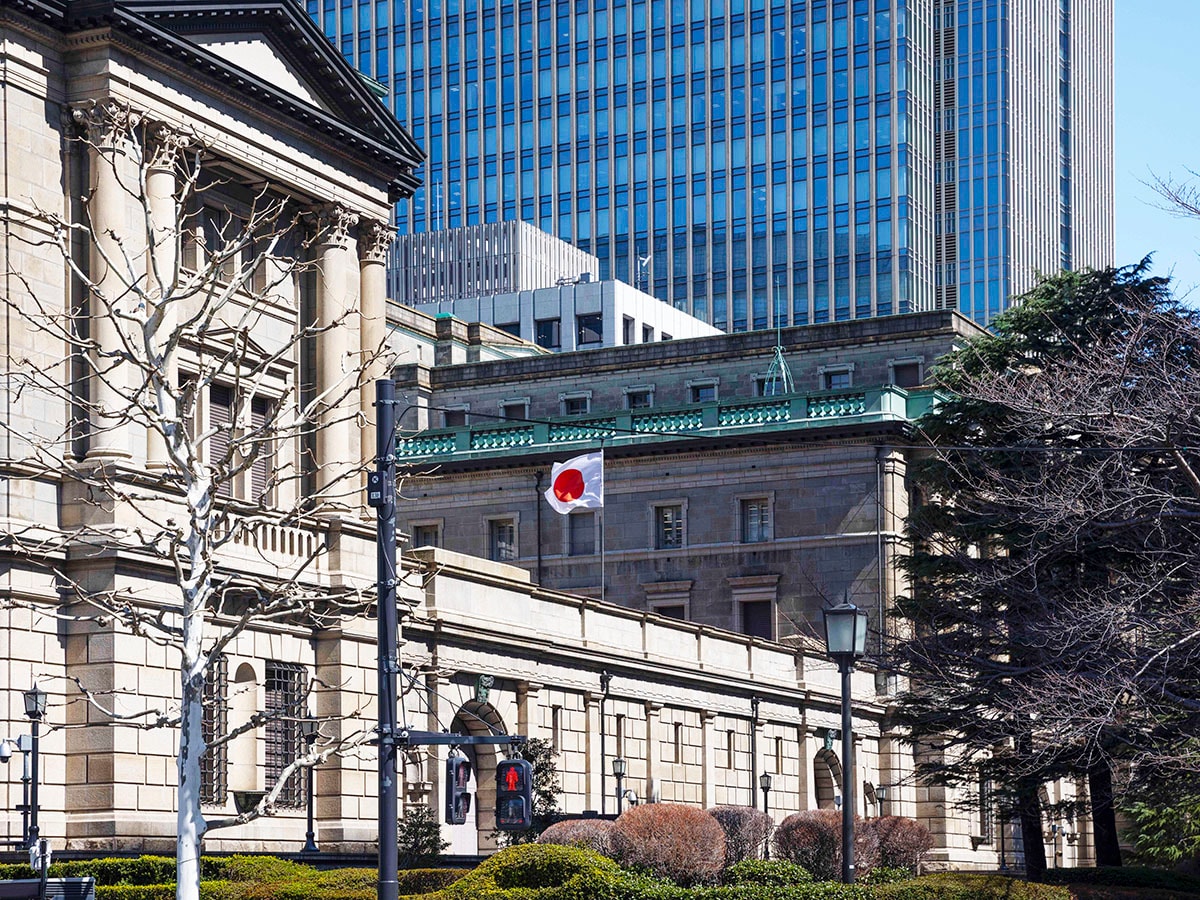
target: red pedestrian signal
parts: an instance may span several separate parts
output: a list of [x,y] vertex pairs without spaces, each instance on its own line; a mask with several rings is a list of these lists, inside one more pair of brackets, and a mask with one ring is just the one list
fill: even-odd
[[504,760],[499,764],[496,771],[497,794],[496,815],[497,830],[505,831],[522,831],[532,829],[532,766],[527,760]]

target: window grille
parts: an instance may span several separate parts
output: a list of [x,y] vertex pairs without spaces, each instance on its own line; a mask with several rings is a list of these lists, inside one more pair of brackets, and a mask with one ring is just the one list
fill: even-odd
[[225,805],[228,788],[228,762],[227,745],[223,743],[214,745],[214,741],[228,733],[228,670],[226,656],[214,657],[209,666],[202,694],[202,712],[201,733],[207,749],[201,759],[201,802],[205,804]]
[[[265,773],[267,790],[272,790],[286,768],[306,751],[300,726],[300,719],[306,714],[305,701],[307,675],[304,665],[268,660],[266,666],[265,713],[270,717],[265,727],[266,745]],[[305,805],[304,782],[301,771],[295,771],[288,779],[276,802],[279,808],[299,808]]]

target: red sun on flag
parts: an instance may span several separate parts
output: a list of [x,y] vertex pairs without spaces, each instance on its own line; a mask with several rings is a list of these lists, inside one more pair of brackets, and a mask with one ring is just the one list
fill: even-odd
[[576,500],[583,495],[585,487],[583,475],[578,469],[571,468],[560,471],[553,483],[553,493],[560,501],[569,502]]

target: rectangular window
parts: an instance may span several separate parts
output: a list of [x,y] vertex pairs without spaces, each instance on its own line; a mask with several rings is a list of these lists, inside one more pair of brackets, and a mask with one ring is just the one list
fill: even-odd
[[760,601],[742,601],[741,606],[742,633],[749,636],[770,640],[774,640],[774,604],[768,600]]
[[539,320],[535,321],[535,342],[540,346],[546,349],[561,349],[561,340],[560,319],[551,319]]
[[991,843],[993,839],[993,792],[991,779],[981,778],[979,785],[979,836],[983,839],[983,843]]
[[675,723],[673,731],[673,762],[679,764],[683,762],[683,743],[684,727],[682,723]]
[[419,524],[412,526],[411,541],[411,546],[415,548],[420,547],[441,547],[440,530],[439,524]]
[[201,762],[201,802],[205,804],[225,805],[228,787],[228,765],[227,744],[214,742],[219,738],[224,737],[227,731],[228,677],[227,658],[222,655],[213,658],[208,668],[203,690],[201,731],[206,750]]
[[274,470],[274,447],[271,435],[274,416],[270,402],[264,398],[254,397],[251,401],[251,433],[247,436],[255,455],[251,467],[251,501],[269,503],[272,474]]
[[576,319],[577,327],[576,342],[578,346],[599,345],[603,340],[603,319],[601,314],[578,315]]
[[573,395],[569,396],[565,396],[562,401],[562,414],[566,416],[585,415],[589,413],[590,409],[590,397],[583,395]]
[[734,730],[727,730],[726,735],[727,747],[726,768],[733,769],[736,767],[736,734]]
[[899,387],[906,388],[917,387],[922,383],[921,366],[919,362],[894,363],[892,367],[893,384]]
[[209,393],[209,426],[214,430],[208,441],[207,455],[209,466],[215,470],[216,496],[223,498],[233,497],[232,480],[228,474],[231,462],[228,458],[231,450],[234,408],[233,403],[233,391],[230,387],[222,385],[211,385]]
[[624,316],[622,324],[622,344],[627,346],[634,344],[635,328],[635,320],[629,316]]
[[648,325],[643,325],[642,330],[642,343],[650,343],[654,341],[655,331],[653,327]]
[[617,757],[624,758],[625,752],[625,715],[615,715],[615,752]]
[[781,395],[785,393],[785,388],[782,379],[778,377],[769,377],[763,376],[755,379],[755,385],[756,395],[760,397],[765,397]]
[[740,500],[741,542],[748,543],[767,541],[771,539],[770,528],[770,504],[766,497]]
[[571,513],[568,517],[569,543],[569,555],[575,556],[584,555],[590,555],[596,553],[596,530],[597,518],[593,511]]
[[562,746],[562,713],[563,711],[561,706],[553,706],[551,709],[551,739],[552,749],[561,752]]
[[718,389],[716,381],[707,381],[689,385],[690,399],[692,403],[702,403],[715,402],[718,398]]
[[515,337],[520,338],[521,336],[520,321],[500,324],[495,325],[497,328]]
[[443,410],[443,419],[444,427],[448,428],[465,427],[467,424],[467,416],[468,410],[465,408],[451,408]]
[[[304,666],[299,664],[268,660],[266,664],[265,704],[264,711],[269,717],[265,727],[266,748],[265,761],[265,788],[272,791],[281,776],[284,769],[302,755],[305,748],[299,721],[306,713],[304,707],[307,678]],[[282,808],[298,808],[305,805],[304,780],[300,771],[294,771],[277,798],[276,805]]]
[[506,401],[501,406],[501,418],[508,420],[523,420],[528,418],[528,402],[523,400],[521,401]]
[[670,333],[662,332],[660,340],[663,341],[668,341],[673,340],[673,335],[669,334]]
[[686,607],[682,604],[669,604],[665,605],[652,606],[652,611],[657,614],[662,616],[680,620],[686,620]]
[[504,562],[517,560],[517,536],[516,523],[514,519],[494,519],[489,521],[489,556],[491,560]]
[[849,389],[852,385],[852,371],[848,368],[843,369],[838,369],[826,370],[821,374],[822,384],[822,389],[827,390],[840,390]]
[[669,549],[683,547],[684,531],[683,506],[676,504],[655,507],[655,520],[656,524],[655,543],[656,549]]
[[630,389],[626,391],[626,407],[631,410],[640,409],[647,409],[653,407],[653,391],[649,389]]

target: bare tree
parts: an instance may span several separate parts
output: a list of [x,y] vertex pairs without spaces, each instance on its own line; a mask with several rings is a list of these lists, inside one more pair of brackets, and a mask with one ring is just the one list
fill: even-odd
[[[70,371],[31,354],[6,374],[15,404],[36,399],[67,413],[39,433],[9,434],[14,453],[3,466],[60,485],[67,526],[3,526],[3,552],[13,562],[51,572],[63,599],[58,616],[122,627],[179,653],[179,704],[118,715],[110,697],[79,680],[78,695],[118,724],[178,729],[178,898],[197,900],[201,843],[206,833],[271,812],[291,772],[366,742],[362,729],[298,752],[254,811],[208,821],[201,810],[202,760],[207,753],[270,720],[303,718],[314,682],[289,707],[231,722],[225,734],[205,734],[205,684],[214,666],[246,630],[275,622],[322,628],[363,612],[373,598],[374,581],[327,583],[317,573],[333,542],[325,537],[331,517],[358,514],[363,469],[357,448],[363,382],[378,372],[377,353],[345,344],[359,324],[352,303],[320,314],[302,301],[302,281],[321,278],[322,246],[345,241],[354,217],[344,208],[304,208],[289,192],[266,183],[247,184],[188,132],[147,120],[117,103],[76,108],[71,151],[91,165],[85,185],[62,210],[37,208],[22,231],[32,252],[63,262],[71,278],[67,297],[49,296],[24,272],[9,273],[23,289],[7,297],[38,346],[63,349]],[[156,570],[164,583],[99,587],[80,571],[79,562],[115,552]],[[281,533],[302,537],[287,566],[246,567],[238,559],[279,560],[268,543]]]
[[1037,791],[1040,782],[1065,775],[1087,775],[1100,862],[1120,863],[1113,816],[1113,764],[1163,774],[1200,771],[1200,593],[1195,588],[1200,562],[1200,319],[1171,301],[1163,279],[1147,278],[1144,265],[1060,276],[1041,285],[988,336],[953,356],[940,375],[956,396],[921,423],[934,451],[915,476],[926,497],[911,519],[913,592],[900,606],[913,628],[894,658],[914,679],[904,715],[917,733],[940,747],[929,773],[953,783],[994,776],[1011,796],[1022,819],[1027,854],[1041,844]]

